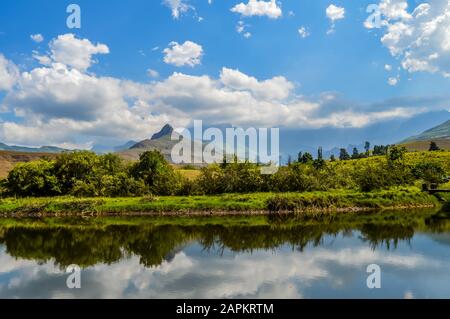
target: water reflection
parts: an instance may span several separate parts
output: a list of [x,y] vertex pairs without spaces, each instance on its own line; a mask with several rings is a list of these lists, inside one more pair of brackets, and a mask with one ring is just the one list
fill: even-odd
[[[0,297],[33,297],[37,298],[68,297],[100,298],[137,297],[153,298],[170,297],[184,298],[237,297],[297,298],[302,297],[450,297],[450,248],[449,244],[450,222],[446,212],[412,211],[407,213],[384,213],[355,216],[351,215],[319,221],[288,219],[277,217],[260,217],[248,219],[228,219],[218,224],[215,219],[194,221],[185,219],[154,220],[149,218],[73,220],[52,219],[34,220],[0,220]],[[371,263],[378,263],[383,269],[383,289],[379,291],[368,290],[365,284],[365,267]],[[61,271],[71,264],[83,266],[82,289],[75,291],[65,288],[66,275]]]

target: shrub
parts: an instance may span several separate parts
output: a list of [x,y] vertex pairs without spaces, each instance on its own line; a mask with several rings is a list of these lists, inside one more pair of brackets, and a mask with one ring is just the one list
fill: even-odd
[[415,165],[412,171],[413,175],[418,179],[422,179],[429,184],[437,184],[442,183],[445,177],[445,172],[441,164],[432,162],[422,162],[424,163],[419,163]]
[[10,194],[21,196],[50,196],[57,195],[61,193],[60,183],[54,174],[54,162],[43,160],[37,161],[26,163],[18,163],[9,173],[7,179],[4,185]]
[[140,160],[131,167],[131,174],[134,178],[143,180],[143,181],[151,193],[162,195],[171,195],[175,194],[181,185],[181,179],[179,174],[175,174],[173,169],[165,159],[161,153],[157,151],[147,151],[140,155]]

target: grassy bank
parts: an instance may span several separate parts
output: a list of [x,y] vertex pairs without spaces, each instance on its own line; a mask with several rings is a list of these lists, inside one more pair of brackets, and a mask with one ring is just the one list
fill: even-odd
[[210,196],[175,196],[119,198],[85,198],[65,197],[43,198],[22,198],[18,199],[10,198],[0,200],[0,213],[4,216],[54,215],[74,215],[85,214],[108,215],[146,214],[167,215],[193,215],[266,214],[270,212],[290,212],[313,215],[339,211],[356,211],[400,208],[431,207],[440,205],[437,198],[421,191],[416,187],[399,187],[388,190],[370,192],[366,193],[357,191],[339,190],[327,192],[281,193],[230,194]]

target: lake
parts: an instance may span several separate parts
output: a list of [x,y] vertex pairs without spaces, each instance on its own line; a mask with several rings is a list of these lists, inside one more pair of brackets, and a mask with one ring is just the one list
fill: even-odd
[[[450,298],[450,214],[443,211],[431,210],[408,211],[337,215],[315,220],[278,216],[187,218],[138,217],[10,219],[0,218],[0,298]],[[381,288],[369,289],[367,285],[367,267],[373,263],[380,267]],[[81,288],[69,289],[66,284],[71,273],[66,273],[67,267],[74,264],[80,267],[79,277]]]

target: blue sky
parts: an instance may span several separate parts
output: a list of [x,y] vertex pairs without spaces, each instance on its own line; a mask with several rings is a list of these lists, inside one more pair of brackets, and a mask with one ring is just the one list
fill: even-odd
[[[270,12],[241,12],[234,6],[242,4],[241,8],[250,8],[248,0],[219,1],[193,0],[122,1],[116,0],[75,1],[81,8],[81,29],[69,29],[66,25],[66,7],[71,2],[48,0],[19,0],[0,3],[0,54],[10,65],[9,72],[2,72],[12,78],[13,69],[20,73],[46,68],[48,72],[24,84],[23,75],[15,75],[14,84],[0,90],[0,141],[25,145],[45,144],[86,146],[95,143],[115,143],[123,140],[143,138],[158,130],[164,120],[187,126],[193,118],[202,119],[212,124],[228,124],[286,127],[296,130],[340,127],[339,118],[352,118],[343,128],[362,128],[384,121],[409,118],[427,112],[449,110],[449,101],[450,67],[446,56],[450,51],[436,44],[450,40],[450,36],[444,32],[450,21],[440,25],[429,43],[418,49],[410,45],[424,33],[414,31],[412,35],[403,30],[397,43],[382,41],[383,36],[392,35],[391,27],[400,22],[411,30],[417,30],[422,23],[433,21],[450,8],[444,0],[427,1],[430,6],[414,11],[422,1],[380,0],[382,18],[388,23],[381,28],[369,29],[363,25],[369,15],[366,11],[367,5],[378,1],[310,0],[282,0],[271,4],[282,13],[272,17]],[[87,83],[98,80],[114,79],[116,88],[125,91],[117,96],[102,95],[98,100],[100,112],[86,111],[96,98],[94,90],[92,100],[82,93],[65,102],[58,98],[53,86],[44,89],[35,82],[47,83],[46,77],[56,70],[51,63],[61,63],[67,66],[67,80],[73,85],[74,71],[80,71]],[[51,42],[66,34],[74,34],[73,38],[60,39],[66,49],[82,40],[89,41],[90,47],[105,45],[108,52],[90,54],[86,68],[53,56],[59,48],[51,47]],[[182,49],[202,49],[194,64],[168,62],[165,58],[174,41]],[[122,116],[123,108],[128,108],[130,125],[134,116],[144,120],[128,130],[125,124],[120,129],[100,132],[93,127],[114,127],[117,120],[103,120],[104,114]],[[343,10],[343,16],[332,22],[327,10],[331,5]],[[101,83],[98,90],[111,91],[110,83]],[[234,112],[254,103],[249,113]],[[43,40],[38,43],[31,39],[30,35],[41,35]],[[48,56],[51,62],[43,63],[35,56]],[[104,104],[117,100],[118,106],[110,109]],[[61,132],[53,136],[43,133],[49,130]],[[219,87],[217,91],[205,97],[207,91]],[[251,116],[261,104],[261,114]],[[299,34],[300,27],[307,32],[305,38]],[[224,68],[228,71],[228,80],[223,80]],[[149,69],[157,72],[158,76],[149,76]],[[145,111],[155,117],[146,119]],[[183,46],[188,41],[193,47]],[[179,16],[173,16],[178,7]],[[402,51],[393,55],[393,49]],[[186,97],[194,90],[196,95]],[[173,79],[174,73],[182,75]],[[208,107],[196,107],[205,103]],[[270,121],[272,109],[274,121]],[[60,93],[66,89],[61,85]]]

